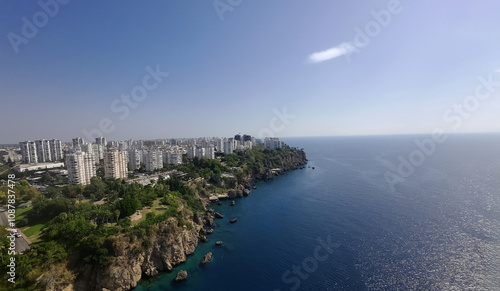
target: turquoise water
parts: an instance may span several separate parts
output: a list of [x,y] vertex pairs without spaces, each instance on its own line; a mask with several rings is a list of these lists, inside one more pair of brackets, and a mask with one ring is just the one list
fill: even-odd
[[[397,183],[392,191],[384,175],[388,171],[397,169],[400,156],[407,159],[416,148],[415,139],[424,140],[424,136],[298,138],[284,140],[290,145],[305,149],[311,168],[293,171],[267,182],[259,182],[248,198],[236,199],[236,206],[230,207],[228,202],[214,208],[226,216],[221,220],[216,220],[217,226],[208,243],[200,244],[195,254],[171,272],[141,283],[137,290],[408,290],[500,290],[500,135],[458,135],[449,137],[445,143],[437,144],[434,153],[425,156],[423,161],[405,181]],[[182,269],[188,271],[188,280],[173,284],[176,273]],[[213,261],[204,267],[198,264],[207,252],[213,252]],[[213,246],[216,240],[223,240],[223,247]],[[238,223],[230,224],[229,218],[238,218]]]

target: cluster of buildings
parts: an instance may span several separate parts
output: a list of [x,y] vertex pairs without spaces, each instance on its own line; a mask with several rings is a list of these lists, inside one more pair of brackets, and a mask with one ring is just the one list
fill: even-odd
[[61,141],[56,139],[48,140],[42,139],[41,140],[19,142],[22,158],[22,162],[26,164],[34,164],[50,162],[55,162],[63,160],[63,150]]
[[17,162],[21,161],[22,157],[14,148],[3,148],[1,149],[0,150],[0,161],[4,163],[8,163],[9,161],[13,162]]
[[182,157],[184,153],[184,149],[182,147],[174,146],[175,147],[163,148],[155,148],[133,149],[128,150],[129,164],[131,170],[136,170],[141,168],[143,164],[146,171],[152,171],[163,168],[164,164],[170,164],[177,165],[182,163]]
[[283,142],[277,138],[265,138],[264,141],[264,146],[269,148],[274,149],[282,148],[283,146]]
[[[262,141],[248,135],[238,134],[230,138],[223,138],[215,137],[145,140],[108,141],[103,137],[97,137],[93,143],[86,142],[82,137],[73,138],[71,144],[64,144],[57,140],[41,140],[20,142],[21,161],[26,164],[20,166],[36,169],[56,167],[61,167],[64,157],[67,170],[68,179],[70,184],[89,184],[92,177],[96,176],[96,167],[102,160],[105,177],[120,179],[128,178],[128,172],[143,169],[150,172],[164,168],[165,164],[177,165],[182,163],[184,154],[188,159],[199,158],[215,159],[217,154],[230,154],[236,151],[250,150],[254,144],[261,144],[272,149],[281,148],[284,144],[277,138],[266,138]],[[45,168],[39,163],[46,163]],[[51,164],[47,162],[60,162]]]

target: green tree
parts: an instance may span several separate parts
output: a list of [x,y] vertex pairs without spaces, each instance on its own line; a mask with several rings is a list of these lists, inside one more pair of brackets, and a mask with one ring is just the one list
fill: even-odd
[[105,196],[107,188],[106,182],[105,184],[100,177],[95,176],[91,178],[90,182],[91,183],[84,187],[83,193],[86,197],[90,197],[90,195],[94,195],[97,199],[101,199]]
[[134,199],[135,198],[126,197],[116,203],[116,209],[120,211],[120,218],[128,217],[129,216],[135,213],[138,208],[139,204],[138,200]]
[[9,157],[7,163],[8,166],[12,168],[13,167],[15,166],[15,162]]

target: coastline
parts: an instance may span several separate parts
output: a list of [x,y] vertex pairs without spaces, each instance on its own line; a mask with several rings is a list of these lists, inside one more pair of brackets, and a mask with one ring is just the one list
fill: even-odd
[[[120,291],[131,290],[137,287],[140,283],[166,273],[172,272],[175,267],[185,263],[196,251],[199,243],[203,243],[204,237],[209,239],[213,243],[214,239],[210,238],[205,229],[213,229],[216,225],[215,211],[211,209],[208,197],[200,197],[199,192],[196,196],[203,202],[204,212],[194,212],[186,218],[184,226],[179,226],[175,219],[171,217],[154,225],[150,232],[142,230],[134,239],[121,236],[117,237],[114,242],[115,254],[112,258],[112,264],[105,269],[95,268],[87,264],[81,265],[74,258],[68,263],[68,267],[79,274],[76,280],[65,290],[113,290]],[[289,148],[283,158],[281,168],[268,167],[264,166],[256,168],[227,191],[229,199],[240,198],[250,195],[251,184],[261,181],[267,181],[286,172],[298,169],[307,163],[306,155],[303,150]]]
[[[149,287],[155,284],[160,284],[161,288],[168,286],[177,286],[183,282],[176,282],[175,279],[178,271],[187,269],[189,274],[192,270],[199,278],[206,270],[207,266],[199,264],[207,252],[219,251],[219,256],[228,256],[239,247],[232,242],[228,238],[232,238],[235,227],[240,229],[237,221],[234,226],[230,221],[233,217],[230,213],[238,212],[242,209],[235,209],[230,205],[231,198],[227,198],[222,201],[222,205],[217,205],[217,202],[207,204],[208,211],[219,212],[225,217],[220,219],[215,218],[212,226],[214,231],[212,235],[207,235],[208,241],[207,243],[200,242],[195,251],[187,257],[187,260],[175,266],[173,270],[162,272],[155,276],[141,279],[138,283],[136,288],[130,289],[140,291],[149,290]],[[267,188],[270,182],[275,178],[279,178],[288,174],[289,172],[300,169],[308,163],[307,159],[303,163],[297,164],[297,166],[275,174],[264,179],[250,179],[246,181],[250,186],[256,185],[258,189],[251,189],[258,191],[263,185]],[[223,238],[223,246],[215,246],[215,242]],[[234,214],[234,217],[244,220],[244,217]],[[236,206],[240,203],[237,199]],[[199,280],[198,279],[191,278],[191,280]],[[168,278],[159,278],[163,276]],[[159,279],[161,283],[157,283]],[[190,280],[189,275],[187,280]],[[218,268],[216,266],[211,268]],[[242,198],[246,196],[236,198]]]

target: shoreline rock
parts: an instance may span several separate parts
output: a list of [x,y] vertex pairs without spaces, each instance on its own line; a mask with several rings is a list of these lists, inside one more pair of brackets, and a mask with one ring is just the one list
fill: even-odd
[[210,262],[211,262],[212,258],[212,252],[210,252],[206,254],[200,263],[200,264],[204,265]]
[[186,279],[188,275],[187,271],[183,270],[182,270],[180,271],[179,271],[175,279],[175,281],[182,281]]

